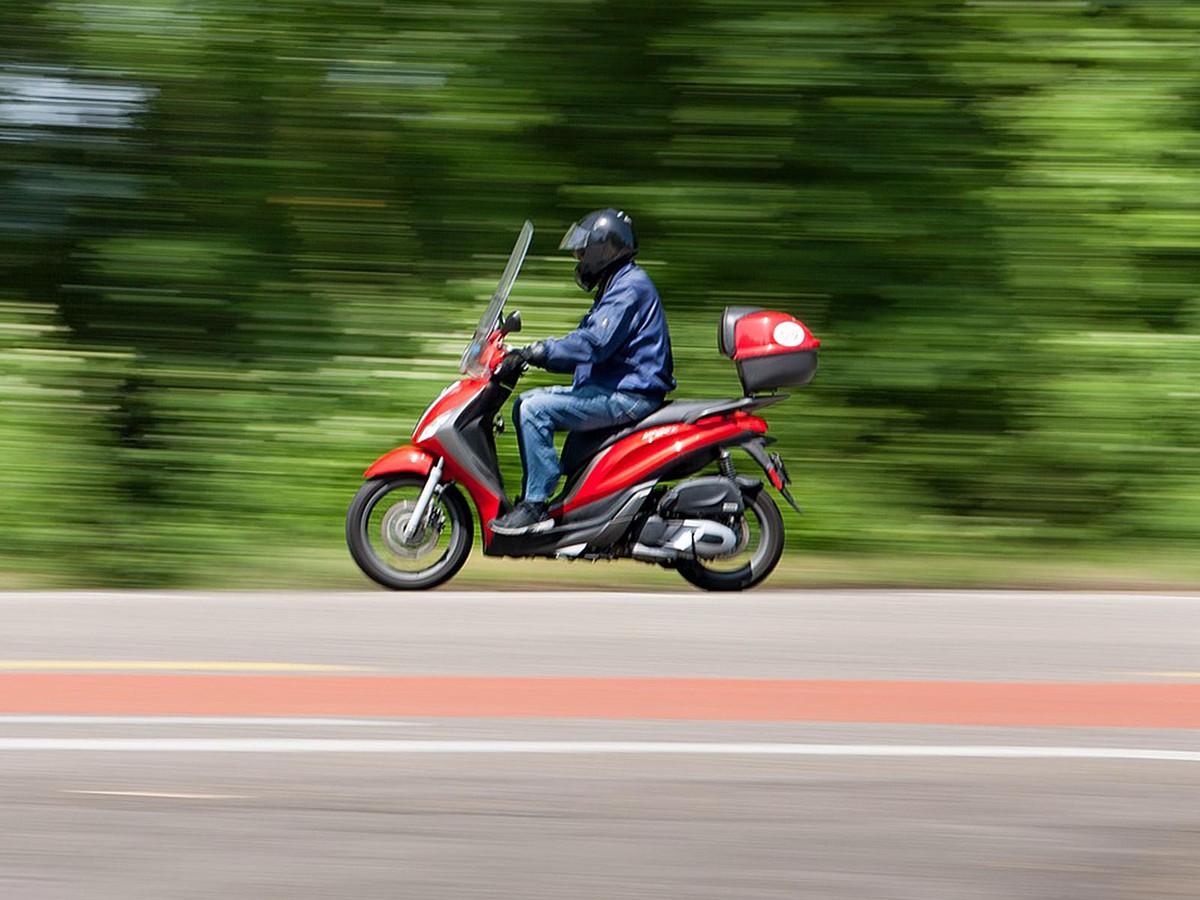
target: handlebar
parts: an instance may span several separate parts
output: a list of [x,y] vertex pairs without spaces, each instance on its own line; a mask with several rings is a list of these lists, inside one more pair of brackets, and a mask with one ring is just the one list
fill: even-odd
[[515,385],[528,367],[528,365],[520,353],[502,343],[497,343],[497,350],[502,350],[505,354],[492,368],[492,380],[511,386]]

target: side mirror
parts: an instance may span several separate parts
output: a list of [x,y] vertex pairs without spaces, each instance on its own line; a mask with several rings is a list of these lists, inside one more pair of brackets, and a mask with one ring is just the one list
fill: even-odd
[[519,311],[514,311],[506,317],[500,327],[501,334],[504,335],[521,331],[522,327],[521,317]]

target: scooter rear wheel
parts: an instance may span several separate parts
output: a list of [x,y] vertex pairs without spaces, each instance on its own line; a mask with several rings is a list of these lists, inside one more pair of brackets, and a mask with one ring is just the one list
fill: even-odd
[[455,485],[446,485],[432,499],[426,522],[406,541],[402,535],[426,479],[403,475],[371,479],[364,483],[353,499],[347,514],[346,539],[352,557],[363,572],[380,585],[395,590],[422,590],[437,586],[456,574],[468,557],[473,539],[474,523],[468,504]]
[[741,591],[757,585],[771,573],[781,558],[784,544],[784,522],[777,506],[764,489],[752,495],[742,494],[745,510],[743,543],[737,554],[728,558],[713,560],[682,560],[677,563],[678,572],[692,584],[709,591]]

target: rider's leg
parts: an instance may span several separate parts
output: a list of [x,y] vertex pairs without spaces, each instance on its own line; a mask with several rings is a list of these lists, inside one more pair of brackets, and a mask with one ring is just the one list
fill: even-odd
[[662,401],[627,392],[614,392],[595,387],[572,388],[558,386],[527,391],[514,402],[513,419],[517,428],[524,472],[524,499],[513,509],[488,524],[498,534],[516,535],[546,531],[553,527],[553,521],[547,514],[548,500],[556,488],[561,472],[553,437],[556,431],[584,431],[622,424],[644,417],[660,405]]
[[516,434],[521,468],[521,481],[519,497],[523,498],[526,492],[529,468],[525,446],[525,441],[522,430],[520,413],[522,401],[527,394],[521,394],[514,399],[511,416],[513,428]]
[[615,392],[593,386],[574,388],[556,386],[527,392],[520,397],[514,407],[514,420],[519,421],[519,433],[525,470],[525,500],[535,503],[545,503],[552,496],[561,475],[558,455],[554,443],[554,433],[558,431],[587,431],[627,423],[648,415],[661,403],[631,392]]

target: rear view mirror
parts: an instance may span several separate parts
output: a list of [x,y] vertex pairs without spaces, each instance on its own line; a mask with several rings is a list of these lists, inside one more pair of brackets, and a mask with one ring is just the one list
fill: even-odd
[[507,316],[501,325],[500,330],[501,334],[504,335],[521,331],[522,325],[520,311],[514,311]]

